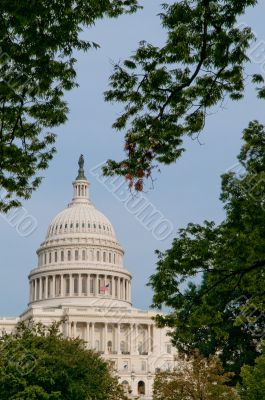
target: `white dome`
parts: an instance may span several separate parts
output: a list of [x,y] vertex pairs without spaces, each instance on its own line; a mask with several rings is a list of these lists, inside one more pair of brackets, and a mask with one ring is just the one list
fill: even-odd
[[111,223],[107,217],[102,213],[95,208],[91,203],[87,201],[86,203],[73,202],[64,210],[57,215],[52,221],[49,226],[46,238],[46,240],[54,238],[55,240],[58,236],[65,235],[70,235],[78,233],[82,233],[94,235],[94,234],[115,239],[115,233]]
[[73,201],[51,221],[45,240],[37,251],[38,259],[38,266],[32,270],[29,276],[30,284],[30,302],[36,304],[41,301],[44,306],[72,305],[72,304],[89,306],[93,304],[104,304],[108,301],[114,302],[117,306],[130,307],[131,303],[131,274],[123,267],[123,250],[116,238],[114,230],[108,218],[102,213],[96,209],[90,200],[88,194],[90,184],[84,174],[82,157],[80,156],[78,176],[73,183],[74,189]]

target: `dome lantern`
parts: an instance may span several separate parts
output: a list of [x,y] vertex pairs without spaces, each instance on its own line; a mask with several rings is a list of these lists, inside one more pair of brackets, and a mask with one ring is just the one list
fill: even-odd
[[90,202],[89,197],[89,188],[90,184],[87,179],[84,173],[84,158],[82,154],[81,153],[78,163],[79,167],[78,171],[78,175],[73,183],[74,191],[74,196],[71,204],[70,205],[77,203],[88,203]]

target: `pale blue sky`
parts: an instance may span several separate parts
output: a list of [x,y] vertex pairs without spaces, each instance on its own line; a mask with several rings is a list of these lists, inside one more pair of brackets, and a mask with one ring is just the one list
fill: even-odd
[[[152,291],[145,287],[149,277],[155,270],[155,249],[163,250],[170,247],[174,234],[164,241],[158,241],[125,209],[123,205],[93,177],[89,175],[88,170],[108,158],[120,158],[122,149],[122,136],[112,130],[111,125],[121,107],[103,102],[103,91],[107,89],[108,78],[112,70],[111,63],[129,56],[140,40],[145,39],[155,44],[161,43],[163,36],[158,17],[160,0],[144,1],[143,3],[145,9],[132,16],[124,16],[116,20],[101,20],[93,29],[86,31],[84,36],[102,45],[99,50],[77,55],[78,61],[77,67],[79,87],[66,95],[70,110],[67,124],[55,130],[58,135],[57,146],[58,151],[48,170],[43,173],[45,178],[40,188],[33,196],[31,200],[24,203],[25,209],[37,219],[38,227],[32,235],[26,238],[20,237],[17,233],[4,219],[0,218],[1,257],[0,312],[2,316],[17,315],[23,312],[26,307],[28,299],[28,286],[27,275],[36,264],[36,251],[45,236],[48,225],[52,218],[67,205],[72,196],[72,182],[76,175],[77,160],[81,152],[85,155],[87,176],[91,183],[91,197],[96,207],[104,213],[112,222],[119,240],[125,251],[125,265],[133,275],[133,302],[136,307],[147,308],[151,305]],[[169,167],[162,167],[162,172],[156,178],[154,189],[144,194],[164,216],[173,222],[175,231],[189,222],[201,222],[206,219],[221,220],[223,215],[222,205],[219,200],[220,186],[220,175],[237,162],[236,157],[239,151],[242,130],[252,118],[264,122],[264,102],[256,100],[254,91],[250,89],[245,99],[238,103],[227,102],[224,109],[220,109],[208,118],[205,130],[200,139],[203,145],[199,145],[196,141],[186,140],[187,151],[177,163]],[[243,21],[251,24],[260,40],[265,40],[265,30],[264,26],[265,4],[260,1],[260,5],[254,10],[249,11]],[[256,65],[255,70],[260,71],[260,66]]]

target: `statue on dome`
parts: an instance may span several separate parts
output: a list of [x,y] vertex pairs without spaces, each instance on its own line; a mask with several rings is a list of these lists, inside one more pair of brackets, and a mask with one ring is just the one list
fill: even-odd
[[86,179],[85,175],[84,174],[84,157],[82,153],[79,158],[78,165],[79,165],[78,176],[76,179]]
[[79,169],[82,170],[84,169],[84,159],[83,154],[81,154],[78,162],[79,166]]

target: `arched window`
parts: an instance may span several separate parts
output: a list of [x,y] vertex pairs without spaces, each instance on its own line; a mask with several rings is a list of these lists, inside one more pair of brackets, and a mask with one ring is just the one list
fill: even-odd
[[64,251],[61,251],[61,260],[63,263],[64,259]]
[[123,382],[122,380],[122,384],[124,392],[126,395],[130,393],[130,387],[128,381],[124,380]]
[[78,258],[78,250],[75,250],[75,259],[77,262]]
[[106,262],[106,252],[103,252],[103,262]]
[[82,259],[83,261],[86,260],[86,252],[84,249],[82,252]]
[[68,261],[71,261],[71,252],[72,251],[68,250],[67,255]]
[[139,381],[138,384],[138,394],[141,395],[145,395],[145,383],[143,381]]

